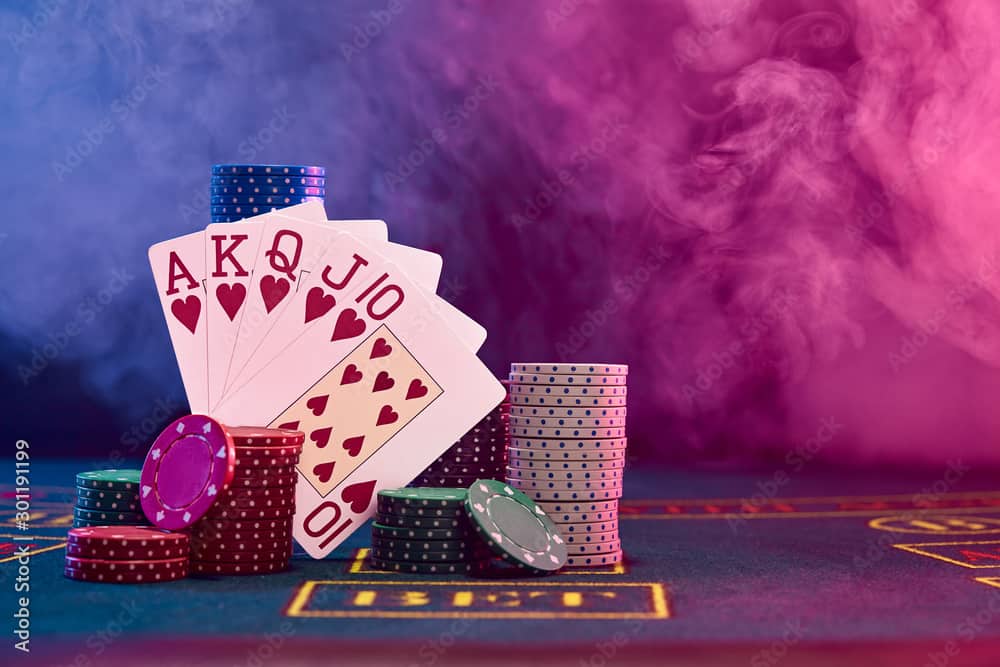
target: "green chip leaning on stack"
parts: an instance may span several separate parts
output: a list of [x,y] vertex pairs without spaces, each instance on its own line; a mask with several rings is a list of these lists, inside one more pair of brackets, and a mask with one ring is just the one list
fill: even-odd
[[74,528],[105,526],[144,526],[151,525],[141,509],[139,476],[141,471],[126,469],[110,469],[77,473],[76,478],[76,501],[74,509]]
[[567,560],[566,547],[556,527],[540,508],[524,494],[497,480],[476,480],[469,489],[428,487],[383,490],[378,494],[376,518],[372,528],[371,565],[377,569],[418,574],[483,573],[490,569],[491,560],[498,557],[531,573],[547,573],[559,569]]

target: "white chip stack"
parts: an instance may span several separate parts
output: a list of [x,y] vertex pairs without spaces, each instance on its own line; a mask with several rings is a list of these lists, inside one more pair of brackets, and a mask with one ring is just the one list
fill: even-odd
[[529,495],[559,527],[569,550],[568,566],[591,567],[619,563],[623,554],[618,527],[618,504],[622,494],[627,441],[625,436],[627,366],[605,364],[513,363],[510,375],[510,444],[507,454],[507,483]]

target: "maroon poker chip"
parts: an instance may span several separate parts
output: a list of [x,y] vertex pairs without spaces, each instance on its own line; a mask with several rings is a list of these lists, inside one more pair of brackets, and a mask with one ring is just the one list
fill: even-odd
[[235,449],[235,463],[237,470],[246,471],[241,473],[242,476],[250,476],[250,474],[259,474],[262,469],[270,469],[290,467],[296,466],[299,460],[299,456],[281,456],[265,455],[264,450],[260,451],[256,448],[239,449]]
[[276,563],[287,562],[291,557],[291,543],[284,547],[272,550],[219,551],[212,551],[208,550],[192,553],[192,561],[200,563]]
[[206,563],[191,561],[191,573],[202,576],[215,575],[233,576],[271,574],[282,572],[290,568],[287,558],[281,561],[250,563],[226,563],[222,562]]
[[117,573],[137,573],[144,572],[149,574],[164,573],[187,568],[188,560],[187,556],[169,559],[135,560],[116,560],[78,557],[67,555],[65,559],[65,567],[77,570],[108,575],[113,575]]
[[295,503],[293,497],[281,497],[277,496],[263,497],[251,497],[235,496],[217,500],[216,506],[232,509],[278,509],[287,508],[294,510]]
[[276,476],[269,478],[266,477],[257,479],[235,477],[230,484],[230,490],[234,493],[240,493],[245,490],[250,489],[274,487],[279,488],[291,488],[295,486],[297,479],[295,476],[283,477]]
[[155,440],[145,460],[140,478],[140,495],[143,512],[150,521],[161,528],[176,530],[191,525],[210,509],[219,495],[225,491],[234,474],[235,462],[235,450],[232,439],[219,423],[204,415],[188,415],[173,422]]
[[222,507],[213,507],[205,516],[216,520],[217,519],[252,520],[255,519],[268,519],[291,518],[294,514],[294,505],[283,507],[258,508]]
[[252,487],[239,487],[235,488],[231,487],[224,493],[219,496],[218,502],[230,500],[238,500],[261,499],[268,498],[275,499],[279,498],[288,499],[294,498],[295,494],[295,487],[287,485],[281,486],[262,486]]
[[[268,467],[243,467],[237,466],[234,476],[234,480],[250,480],[295,479],[297,475],[297,471],[295,465],[286,465],[288,466]],[[237,458],[239,458],[238,451]]]
[[228,532],[246,530],[274,530],[278,531],[291,530],[292,526],[292,518],[290,516],[277,518],[256,518],[252,517],[244,519],[215,519],[208,517],[204,518],[192,527],[193,532],[205,531]]
[[253,552],[281,551],[290,552],[292,544],[292,539],[290,534],[281,535],[271,538],[255,539],[251,533],[243,533],[236,538],[214,539],[195,539],[192,546],[192,558],[196,560],[205,560],[199,554],[213,554],[228,552]]
[[287,529],[273,530],[255,530],[251,529],[230,531],[218,531],[204,530],[191,533],[192,543],[202,545],[210,543],[224,545],[232,550],[241,549],[242,545],[249,544],[269,542],[287,541],[291,539],[292,532],[290,525]]
[[117,560],[155,560],[176,558],[185,556],[189,550],[190,540],[185,533],[171,533],[150,527],[126,526],[101,526],[88,528],[72,528],[67,537],[66,553],[71,556],[90,558]]
[[235,445],[241,448],[253,447],[274,448],[296,447],[301,448],[304,442],[305,435],[302,431],[283,429],[275,429],[263,427],[231,426],[226,427],[232,437]]
[[95,583],[160,583],[174,581],[187,577],[190,571],[186,560],[185,566],[169,570],[152,572],[140,570],[130,571],[120,571],[109,573],[65,567],[64,576],[70,579]]

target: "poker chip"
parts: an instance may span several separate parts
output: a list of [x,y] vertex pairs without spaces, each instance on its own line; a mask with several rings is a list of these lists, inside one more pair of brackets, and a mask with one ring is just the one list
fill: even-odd
[[617,488],[580,490],[539,489],[521,489],[528,497],[535,501],[576,501],[617,499],[622,497],[622,487]]
[[600,532],[595,531],[577,532],[569,532],[565,530],[563,526],[560,526],[560,532],[566,542],[568,547],[571,545],[603,543],[608,542],[619,542],[618,546],[620,547],[620,539],[618,530],[611,530]]
[[238,174],[236,175],[212,175],[211,180],[212,187],[223,186],[270,186],[290,188],[299,187],[313,187],[325,189],[327,181],[324,177],[281,175]]
[[517,406],[566,407],[626,407],[627,400],[625,395],[609,396],[535,395],[519,393],[511,397],[512,409],[516,409]]
[[232,439],[219,423],[205,415],[188,415],[173,422],[155,440],[146,458],[141,475],[141,500],[144,513],[158,527],[174,530],[184,528],[194,523],[211,509],[219,494],[225,491],[234,474],[235,462],[235,449]]
[[94,523],[102,523],[107,525],[114,524],[135,525],[148,523],[146,516],[141,512],[129,512],[105,510],[94,510],[78,507],[74,507],[74,518]]
[[626,375],[568,374],[552,374],[512,372],[509,376],[512,385],[539,385],[568,386],[626,386]]
[[299,188],[310,193],[280,195],[276,194],[214,194],[210,195],[210,206],[244,206],[248,205],[279,206],[291,206],[311,201],[324,201],[323,192],[316,188]]
[[231,563],[227,562],[213,562],[209,563],[198,561],[191,561],[191,573],[199,575],[223,575],[230,576],[272,574],[289,570],[289,557],[280,561]]
[[462,507],[440,507],[436,506],[430,507],[399,505],[379,501],[377,507],[378,512],[384,514],[394,514],[402,516],[442,518],[459,517],[463,516],[464,510]]
[[616,470],[623,471],[626,466],[625,458],[615,459],[583,460],[570,459],[566,460],[541,459],[516,457],[508,465],[523,472],[527,470],[548,470],[562,472],[597,470]]
[[603,427],[597,428],[555,427],[519,426],[511,426],[511,439],[537,438],[548,439],[623,439],[625,435],[625,427]]
[[375,513],[375,522],[383,525],[407,528],[460,529],[473,530],[467,517],[462,516],[448,517],[416,517],[392,514]]
[[598,397],[626,397],[627,389],[624,385],[606,386],[529,385],[523,384],[512,384],[510,390],[512,398],[512,402],[516,402],[517,397],[522,395],[527,396]]
[[136,526],[101,526],[90,528],[72,528],[67,535],[66,553],[71,556],[87,558],[129,560],[155,560],[168,559],[186,556],[190,547],[189,536],[183,533],[170,533],[156,528]]
[[267,455],[262,452],[255,451],[259,448],[248,447],[235,450],[235,464],[236,468],[246,472],[240,474],[252,475],[263,469],[276,469],[292,467],[294,469],[299,460],[299,456],[279,456]]
[[385,561],[406,562],[465,562],[488,555],[488,551],[484,551],[484,547],[479,549],[472,548],[459,551],[419,551],[413,552],[398,550],[385,549],[373,546],[370,551],[373,558]]
[[227,520],[229,519],[214,519],[210,517],[205,517],[191,528],[195,532],[217,532],[225,533],[243,531],[290,531],[292,526],[292,517],[278,518],[258,518]]
[[378,498],[398,505],[426,507],[433,506],[462,508],[467,495],[466,489],[462,488],[433,489],[425,488],[400,488],[398,489],[386,489],[378,492]]
[[373,540],[379,538],[394,540],[405,540],[421,542],[435,540],[446,541],[463,540],[468,538],[472,533],[471,524],[456,528],[426,528],[404,527],[373,523],[372,528]]
[[595,438],[567,438],[555,437],[551,438],[541,437],[512,437],[510,441],[510,448],[519,450],[544,449],[571,451],[576,452],[586,450],[626,450],[628,440],[623,437]]
[[138,495],[130,499],[124,499],[120,500],[110,499],[88,498],[78,497],[76,501],[76,507],[85,509],[105,511],[117,511],[126,512],[134,514],[141,514],[142,511]]
[[563,428],[588,428],[625,427],[625,417],[596,417],[592,418],[576,417],[520,416],[511,416],[511,427],[530,427]]
[[244,489],[276,487],[283,488],[281,487],[294,488],[297,480],[297,476],[284,477],[274,476],[270,477],[257,478],[235,477],[230,484],[230,488],[234,493],[238,493]]
[[604,542],[590,542],[567,544],[567,553],[574,556],[579,555],[612,553],[621,551],[621,544],[620,540],[611,540]]
[[511,373],[545,374],[571,374],[594,375],[628,375],[628,365],[612,364],[578,364],[556,363],[516,363],[511,365]]
[[455,574],[475,572],[483,568],[483,564],[477,561],[467,562],[444,562],[438,563],[416,562],[404,562],[385,560],[369,556],[368,564],[374,569],[404,573],[419,574]]
[[109,573],[65,567],[64,576],[70,579],[95,583],[161,583],[179,580],[188,576],[190,570],[186,559],[184,559],[185,566],[162,571],[149,572],[140,570],[130,571],[126,570]]
[[139,499],[139,489],[137,484],[134,489],[123,491],[117,491],[80,487],[76,487],[76,494],[78,499],[118,501],[129,501]]
[[541,509],[523,493],[503,483],[491,480],[478,480],[468,490],[466,508],[477,532],[496,555],[503,559],[520,565],[532,571],[549,572],[557,570],[565,564],[567,556],[564,542],[555,525]]
[[239,427],[227,427],[227,431],[233,440],[234,446],[240,449],[249,448],[262,448],[265,452],[257,452],[267,455],[288,456],[296,454],[301,451],[305,438],[304,432],[295,430],[258,427],[237,426]]
[[627,414],[627,408],[622,406],[588,407],[556,407],[532,405],[518,405],[513,407],[510,417],[512,421],[517,417],[543,417],[566,418],[608,418],[613,417],[624,418]]
[[590,461],[619,461],[624,463],[626,450],[622,449],[616,450],[583,450],[531,449],[509,448],[508,453],[508,461],[510,465],[520,465],[523,460],[558,462],[565,462],[584,463]]
[[258,544],[273,543],[287,544],[291,533],[291,524],[287,529],[277,530],[255,530],[251,529],[227,531],[216,531],[204,529],[191,532],[192,541],[196,543],[200,550],[210,546],[215,549],[225,551],[234,551],[247,550]]
[[473,534],[466,534],[464,539],[431,539],[421,540],[399,539],[379,536],[373,529],[372,544],[373,548],[407,553],[430,552],[434,553],[451,552],[466,552],[478,549],[482,549],[485,545]]
[[117,491],[138,491],[140,481],[141,471],[132,469],[110,469],[77,473],[76,478],[76,485],[81,488]]
[[508,484],[527,492],[531,490],[572,491],[605,490],[620,490],[623,485],[621,479],[575,480],[531,479],[507,477]]
[[240,215],[247,216],[254,216],[279,210],[282,206],[269,204],[234,204],[232,205],[210,205],[210,213],[214,216],[218,215],[229,216],[236,216]]
[[317,166],[269,164],[233,164],[214,164],[211,169],[213,176],[244,175],[273,176],[302,176],[325,177],[325,168]]
[[224,551],[205,548],[192,550],[191,557],[192,562],[207,563],[287,563],[291,555],[290,548],[281,548],[280,544],[275,545],[280,548],[267,549],[263,546],[259,546],[253,549]]
[[478,477],[474,475],[458,476],[460,475],[439,475],[435,477],[419,477],[414,480],[414,484],[423,487],[457,487],[471,485]]
[[[266,467],[237,467],[234,475],[234,479],[255,480],[283,479],[289,479],[293,480],[297,479],[297,471],[295,465],[286,465],[288,466]],[[240,460],[239,450],[237,450],[237,460]]]
[[477,479],[502,479],[506,460],[505,452],[509,435],[509,403],[501,402],[412,480],[410,487],[466,487]]
[[623,558],[622,551],[599,554],[573,555],[567,558],[566,567],[595,567],[613,565],[621,562]]
[[551,516],[557,512],[595,512],[610,511],[617,512],[619,505],[619,500],[604,500],[606,501],[586,502],[540,502],[536,503]]
[[[227,496],[216,501],[215,507],[231,509],[271,509],[294,508],[294,497],[270,497],[262,498],[254,496],[249,497],[237,496]],[[277,490],[280,488],[288,489],[294,491],[294,487],[271,487],[271,490]],[[257,489],[260,491],[265,489]]]
[[582,481],[608,479],[608,480],[621,479],[623,475],[623,469],[591,470],[574,470],[564,471],[542,470],[528,468],[524,469],[517,467],[508,467],[505,474],[509,478],[516,478],[528,480],[547,481]]
[[217,222],[235,222],[243,220],[247,218],[247,216],[221,216],[211,215],[210,218],[210,222],[216,223]]
[[599,534],[617,532],[619,527],[618,516],[616,512],[594,512],[579,515],[555,513],[549,515],[557,525],[564,539],[568,540],[570,536],[591,533]]
[[256,507],[252,508],[236,507],[217,507],[213,506],[205,515],[207,517],[217,519],[250,520],[257,519],[274,519],[290,517],[294,515],[294,504],[284,507]]
[[181,557],[169,559],[139,560],[126,560],[87,558],[72,556],[65,556],[65,567],[85,571],[111,575],[117,572],[142,572],[153,573],[186,568],[188,561],[187,557]]

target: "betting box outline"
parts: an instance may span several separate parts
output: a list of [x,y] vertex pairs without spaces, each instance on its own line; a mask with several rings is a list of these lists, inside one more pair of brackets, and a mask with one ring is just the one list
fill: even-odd
[[[671,618],[666,587],[661,582],[612,582],[608,583],[551,581],[547,582],[509,581],[453,581],[385,580],[381,581],[351,580],[308,580],[302,582],[283,611],[285,616],[300,618],[404,618],[419,619],[466,618],[511,620],[566,619],[589,620],[666,620]],[[500,587],[529,589],[534,588],[630,588],[647,588],[650,594],[651,612],[512,612],[460,611],[378,611],[312,610],[306,609],[313,595],[320,586],[390,587],[410,586],[417,590],[423,587]]]
[[990,541],[968,541],[946,542],[930,542],[907,544],[895,544],[894,547],[915,554],[928,557],[952,564],[971,569],[994,569],[1000,567],[1000,561],[990,565],[976,565],[967,563],[945,556],[928,551],[924,551],[919,547],[949,546],[1000,545],[1000,540],[994,540]]

